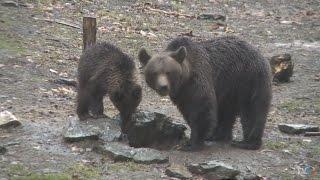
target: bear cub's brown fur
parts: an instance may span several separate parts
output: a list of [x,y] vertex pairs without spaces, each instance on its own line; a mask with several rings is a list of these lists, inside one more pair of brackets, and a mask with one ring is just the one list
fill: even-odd
[[163,96],[169,95],[174,104],[176,105],[191,129],[190,145],[185,147],[190,150],[196,149],[202,146],[204,140],[228,141],[232,141],[232,131],[236,116],[240,116],[243,130],[243,140],[239,142],[232,142],[235,146],[246,149],[257,149],[261,146],[264,129],[272,95],[271,88],[271,71],[269,63],[260,53],[258,50],[246,42],[235,37],[223,37],[217,38],[207,41],[195,42],[188,38],[183,37],[174,39],[167,47],[164,51],[152,56],[148,54],[145,49],[141,49],[139,53],[139,59],[144,68],[146,83],[159,94]]
[[85,51],[81,57],[78,67],[78,83],[79,81],[77,100],[77,113],[80,120],[84,120],[92,116],[94,118],[104,117],[103,98],[107,93],[110,99],[114,105],[120,112],[122,122],[121,127],[122,131],[126,134],[128,123],[131,121],[132,115],[135,111],[141,100],[141,87],[137,82],[135,73],[136,71],[135,64],[132,58],[124,53],[118,48],[108,43],[99,43],[85,50]]

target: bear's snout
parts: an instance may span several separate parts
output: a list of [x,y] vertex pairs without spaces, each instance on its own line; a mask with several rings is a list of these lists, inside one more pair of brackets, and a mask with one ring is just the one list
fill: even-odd
[[157,90],[158,94],[162,95],[160,96],[165,96],[169,94],[170,88],[167,76],[165,75],[159,75],[158,80]]

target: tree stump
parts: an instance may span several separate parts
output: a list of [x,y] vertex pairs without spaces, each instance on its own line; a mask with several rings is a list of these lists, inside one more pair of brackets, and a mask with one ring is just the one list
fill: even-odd
[[273,56],[270,61],[270,64],[272,69],[273,77],[273,81],[278,82],[289,82],[290,80],[290,78],[293,74],[294,63],[292,62],[290,54],[281,54],[279,55]]
[[91,17],[87,16],[88,17],[83,17],[83,51],[89,47],[95,44],[96,42],[96,19],[95,17]]

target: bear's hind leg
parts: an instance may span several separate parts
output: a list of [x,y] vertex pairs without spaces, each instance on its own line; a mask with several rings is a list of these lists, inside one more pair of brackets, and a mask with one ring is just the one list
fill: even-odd
[[219,110],[218,120],[218,124],[216,129],[214,129],[213,135],[207,140],[222,142],[230,142],[232,139],[232,132],[233,126],[235,122],[236,118],[235,112],[227,106],[222,106],[227,108]]
[[259,94],[256,94],[256,95],[251,101],[247,107],[243,109],[240,116],[241,116],[241,121],[243,132],[243,140],[239,142],[234,142],[233,145],[240,148],[245,149],[256,150],[260,148],[262,144],[262,139],[264,131],[265,125],[270,104],[271,96],[268,96],[268,93],[263,93]]

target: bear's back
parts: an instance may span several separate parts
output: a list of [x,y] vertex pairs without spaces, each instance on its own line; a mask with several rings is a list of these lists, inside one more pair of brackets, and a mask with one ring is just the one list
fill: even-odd
[[102,42],[86,49],[80,59],[78,67],[78,75],[80,81],[86,81],[97,73],[103,71],[104,77],[107,78],[115,73],[118,74],[117,76],[128,74],[129,76],[134,71],[135,65],[133,59],[123,52],[118,48],[110,43]]
[[197,78],[205,79],[211,83],[207,83],[212,87],[206,87],[208,88],[214,89],[218,98],[232,97],[247,94],[245,93],[251,94],[256,88],[261,87],[269,88],[271,83],[271,69],[268,62],[255,47],[252,46],[248,43],[236,37],[230,36],[225,37],[219,37],[211,40],[199,42],[194,42],[190,39],[185,37],[181,38],[177,38],[168,45],[167,50],[174,51],[181,46],[185,46],[187,50],[187,60],[191,67],[192,75]]
[[236,37],[228,36],[230,37],[222,37],[212,40],[198,43],[206,50],[209,58],[208,60],[213,70],[212,73],[214,86],[218,99],[241,97],[251,96],[258,88],[264,88],[269,89],[271,85],[271,69],[268,62],[261,54],[258,49],[257,49],[248,43]]

